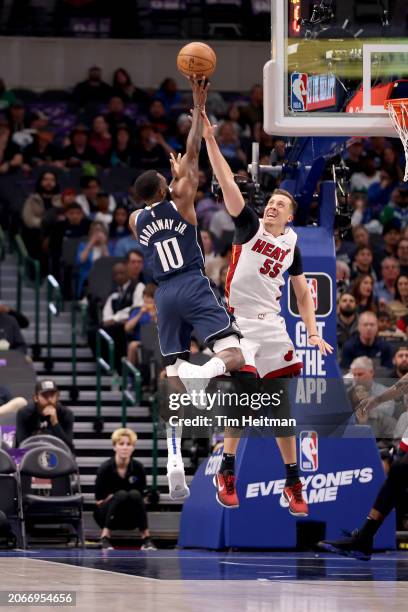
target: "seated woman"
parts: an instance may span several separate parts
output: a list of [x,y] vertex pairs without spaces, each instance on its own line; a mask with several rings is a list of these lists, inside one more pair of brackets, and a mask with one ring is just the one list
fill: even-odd
[[95,492],[96,508],[94,512],[95,520],[102,530],[101,535],[101,542],[102,548],[112,548],[110,543],[111,531],[117,529],[140,529],[143,542],[141,548],[143,550],[157,550],[150,538],[147,515],[143,497],[146,489],[146,478],[143,464],[131,457],[136,447],[137,435],[129,428],[119,428],[113,432],[111,438],[115,455],[103,463],[98,470],[95,485]]
[[88,240],[79,244],[77,253],[76,262],[79,268],[79,273],[78,277],[76,294],[78,298],[82,297],[84,286],[87,280],[93,264],[99,258],[112,255],[108,242],[108,233],[104,224],[100,222],[96,221],[91,224],[88,236]]
[[146,285],[143,292],[143,302],[142,306],[134,308],[131,312],[128,320],[125,324],[125,331],[130,337],[130,341],[128,345],[127,357],[129,361],[135,365],[138,363],[138,349],[140,345],[140,334],[142,326],[151,322],[157,322],[157,314],[154,299],[154,295],[157,288],[155,284],[151,283]]
[[355,298],[357,306],[358,315],[366,311],[377,313],[378,305],[373,295],[374,281],[371,275],[367,274],[363,274],[356,279],[351,289],[351,293]]
[[395,282],[395,300],[391,301],[388,305],[394,316],[398,319],[402,318],[408,314],[408,277],[404,273],[398,276]]

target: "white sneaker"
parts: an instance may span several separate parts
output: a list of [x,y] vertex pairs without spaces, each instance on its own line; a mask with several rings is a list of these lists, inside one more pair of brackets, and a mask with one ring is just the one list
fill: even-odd
[[167,462],[167,475],[169,486],[169,492],[171,500],[180,501],[186,499],[190,496],[190,491],[186,483],[185,477],[184,466],[183,462],[178,460],[176,460]]
[[[200,390],[204,392],[210,380],[210,379],[203,377],[201,366],[194,365],[184,361],[178,368],[178,375],[191,399],[191,403],[198,409],[205,410],[207,406],[207,401],[205,393],[200,394]],[[193,396],[191,393],[195,392]]]

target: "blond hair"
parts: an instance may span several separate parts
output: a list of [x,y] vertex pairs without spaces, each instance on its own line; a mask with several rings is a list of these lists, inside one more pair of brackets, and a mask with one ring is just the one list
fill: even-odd
[[125,436],[129,438],[131,444],[135,447],[137,439],[137,434],[132,430],[128,428],[118,428],[113,432],[111,436],[112,444],[115,445],[119,442],[120,438]]

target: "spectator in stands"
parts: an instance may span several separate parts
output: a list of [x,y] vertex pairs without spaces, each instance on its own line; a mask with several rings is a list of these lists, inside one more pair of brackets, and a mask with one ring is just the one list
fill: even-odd
[[26,329],[30,323],[27,317],[22,313],[13,309],[6,305],[0,302],[0,314],[6,314],[14,318],[17,322],[20,329]]
[[133,161],[135,154],[135,150],[132,141],[131,134],[128,128],[125,124],[119,124],[113,141],[113,145],[110,154],[110,164],[112,167],[119,166],[125,166],[130,167],[133,165]]
[[374,282],[372,276],[368,274],[365,274],[358,277],[354,282],[351,289],[351,292],[355,299],[357,307],[357,313],[360,314],[366,311],[370,311],[376,313],[378,308],[378,303],[374,296],[373,289],[374,291]]
[[85,217],[82,207],[77,202],[73,202],[64,210],[64,219],[56,222],[51,231],[49,239],[49,247],[48,251],[51,262],[51,272],[58,280],[60,277],[60,267],[64,240],[83,237],[87,236],[90,228],[91,221]]
[[379,328],[378,336],[389,342],[396,341],[406,341],[407,338],[405,333],[395,325],[395,318],[392,313],[388,305],[384,305],[384,306],[378,315],[378,330]]
[[14,93],[6,88],[5,82],[3,78],[0,78],[0,111],[3,111],[16,102],[16,97]]
[[113,219],[110,225],[109,232],[109,238],[112,246],[115,246],[118,241],[122,238],[130,236],[130,233],[128,225],[129,213],[127,208],[122,205],[118,205],[113,214]]
[[397,257],[400,264],[400,273],[408,275],[408,238],[403,237],[398,243],[397,248]]
[[47,379],[36,383],[33,401],[26,407],[21,409],[17,414],[16,445],[18,447],[26,439],[37,434],[45,434],[54,436],[64,441],[72,451],[74,450],[73,441],[73,432],[74,416],[71,410],[65,406],[60,401],[60,394],[57,386],[53,380]]
[[347,143],[347,151],[345,156],[345,160],[346,164],[350,171],[351,175],[355,173],[360,171],[362,158],[364,154],[364,146],[362,138],[351,138]]
[[[56,223],[60,221],[64,221],[66,217],[65,212],[70,205],[75,202],[76,192],[73,188],[66,188],[61,194],[61,207],[56,207],[54,206],[47,209],[44,216],[41,227],[42,232],[42,236],[45,241],[48,241],[50,235],[54,228]],[[45,245],[43,240],[43,248],[48,251],[48,245]]]
[[138,349],[140,345],[141,331],[142,326],[152,322],[157,323],[157,313],[154,298],[154,296],[157,286],[151,283],[145,286],[143,292],[143,300],[142,305],[132,308],[128,319],[125,324],[124,328],[129,340],[127,351],[127,359],[136,366],[138,363]]
[[176,125],[175,132],[173,136],[168,137],[168,144],[178,153],[184,154],[186,149],[186,144],[188,136],[191,126],[191,116],[186,113],[181,113],[177,119]]
[[229,266],[230,265],[226,264],[224,265],[223,265],[220,271],[219,278],[219,282],[217,286],[220,295],[225,305],[225,289]]
[[380,174],[376,167],[374,158],[371,152],[367,152],[365,156],[362,158],[361,165],[361,170],[352,174],[350,181],[350,184],[352,191],[360,191],[367,192],[370,186],[376,183],[380,183],[381,179]]
[[366,356],[379,361],[382,367],[391,368],[392,364],[391,347],[383,340],[378,338],[378,321],[376,315],[372,312],[368,311],[362,313],[359,318],[358,325],[358,333],[344,343],[341,363],[341,367],[347,369],[355,358],[362,356]]
[[134,166],[141,170],[141,171],[153,169],[157,170],[162,169],[169,169],[169,158],[170,154],[173,150],[166,144],[162,136],[154,131],[151,125],[146,124],[140,127],[138,140],[135,149]]
[[11,172],[21,167],[23,162],[23,158],[19,146],[14,143],[11,138],[11,132],[9,124],[6,118],[0,116],[0,173],[4,174],[5,173]]
[[228,162],[233,170],[237,170],[246,165],[246,156],[241,146],[237,131],[234,127],[233,123],[229,121],[223,121],[220,125],[217,132],[217,139],[221,152]]
[[[400,345],[395,352],[393,359],[393,365],[394,367],[390,375],[391,378],[398,382],[402,378],[408,373],[408,344]],[[407,413],[408,403],[406,394],[403,394],[400,398],[395,400],[395,410],[394,415],[397,420],[401,417],[401,415]]]
[[383,224],[393,223],[402,230],[404,230],[408,223],[408,190],[405,183],[404,183],[394,189],[391,195],[391,199],[387,206],[384,209],[381,215],[380,219]]
[[143,302],[143,291],[145,286],[141,279],[143,267],[143,258],[137,253],[133,251],[128,255],[126,264],[121,263],[115,264],[113,271],[113,281],[116,286],[115,290],[108,298],[103,308],[102,317],[102,323],[104,328],[113,339],[115,344],[116,371],[121,372],[121,359],[126,353],[126,340],[125,325],[129,319],[132,309],[141,307]]
[[354,279],[359,276],[363,275],[367,275],[371,276],[376,281],[376,275],[373,266],[373,262],[374,258],[372,249],[367,246],[362,246],[357,248],[354,254],[354,259],[352,265],[351,274],[351,278]]
[[138,110],[142,112],[146,109],[149,102],[149,98],[148,94],[134,85],[128,72],[124,68],[119,68],[114,72],[113,79],[113,95],[122,99],[124,103],[136,103],[138,106]]
[[[226,115],[226,119],[231,122],[238,135],[239,138],[251,138],[251,133],[250,128],[243,118],[242,119],[241,108],[236,103],[232,103],[228,108]],[[273,137],[264,132],[260,124],[254,124],[254,133],[256,129],[258,138],[255,138],[260,145],[260,158],[266,153],[265,140],[266,138],[270,146],[267,149],[268,156],[273,146]]]
[[218,202],[218,210],[212,215],[209,228],[208,228],[211,234],[220,244],[222,241],[223,235],[234,232],[234,223],[232,218],[226,210],[225,206],[223,202]]
[[3,307],[0,311],[0,351],[14,350],[27,354],[27,347],[20,330],[19,324],[16,317],[12,316],[10,312],[6,313]]
[[399,180],[397,176],[382,168],[380,169],[380,183],[375,183],[370,186],[368,190],[368,201],[372,212],[377,218],[390,200],[393,190],[398,186]]
[[370,247],[370,235],[367,229],[363,226],[357,226],[352,228],[352,235],[355,246],[357,248],[361,246],[366,246]]
[[241,114],[242,120],[246,123],[252,128],[257,122],[263,124],[263,90],[261,85],[257,84],[251,88],[250,93],[250,98],[249,103],[242,106],[241,109]]
[[29,127],[29,119],[26,112],[23,102],[17,99],[9,108],[7,112],[8,119],[10,128],[12,133],[19,132],[24,130]]
[[50,165],[58,165],[58,163],[62,157],[62,153],[59,148],[53,144],[54,136],[53,131],[48,128],[45,128],[38,131],[34,136],[33,142],[24,149],[23,153],[24,165],[24,169],[28,170],[45,164]]
[[97,155],[94,149],[89,146],[89,132],[86,126],[79,124],[72,131],[70,135],[70,144],[64,148],[62,152],[64,164],[67,168],[74,168],[81,167],[84,163],[88,163],[92,164],[97,163]]
[[401,234],[399,224],[397,221],[393,220],[386,224],[383,228],[383,234],[384,248],[379,254],[379,259],[381,260],[388,256],[395,257],[398,244],[401,238]]
[[113,96],[109,101],[108,112],[105,116],[106,121],[109,126],[110,133],[115,136],[118,129],[119,125],[125,125],[130,133],[133,134],[134,128],[134,123],[130,117],[126,114],[125,110],[125,106],[122,98],[118,96]]
[[[80,195],[76,197],[76,201],[80,204],[86,216],[90,217],[92,213],[97,213],[97,195],[101,190],[101,184],[98,178],[91,176],[83,176],[80,181],[81,193]],[[113,196],[109,195],[109,211],[112,212],[116,209],[116,202]]]
[[358,331],[358,323],[357,306],[355,298],[352,294],[346,292],[341,295],[339,299],[337,313],[337,340],[339,348],[342,348],[345,342]]
[[127,428],[121,428],[114,431],[111,438],[115,455],[103,463],[98,469],[95,485],[95,492],[96,508],[94,514],[94,518],[102,530],[101,537],[101,547],[107,549],[112,548],[110,543],[111,533],[113,529],[131,529],[140,528],[142,540],[142,550],[156,550],[155,546],[151,540],[144,501],[146,493],[146,477],[143,465],[131,456],[136,446],[137,436],[133,431]]
[[350,269],[346,262],[341,260],[336,260],[336,282],[337,298],[343,293],[349,290],[350,284]]
[[112,91],[110,86],[102,80],[102,72],[100,68],[95,65],[88,70],[88,78],[84,81],[76,85],[73,92],[73,98],[79,107],[83,108],[90,104],[104,103],[109,100]]
[[98,115],[93,119],[92,126],[92,131],[89,140],[89,145],[95,152],[95,160],[97,164],[103,167],[109,166],[111,147],[112,149],[112,136],[109,130],[109,127],[103,115]]
[[[374,380],[374,364],[372,359],[363,356],[354,359],[350,366],[350,372],[351,372],[354,384],[362,384],[367,390],[370,396],[376,397],[382,394],[382,393],[388,388]],[[390,400],[372,409],[372,415],[377,414],[385,414],[390,417],[394,417],[395,406],[394,401]],[[395,428],[396,421],[394,425]]]
[[204,250],[205,266],[206,275],[217,285],[219,284],[220,280],[220,271],[225,263],[222,257],[216,253],[214,248],[212,236],[208,230],[203,230],[200,232],[203,248]]
[[174,109],[174,107],[181,104],[181,96],[178,91],[176,81],[172,78],[166,78],[161,84],[154,97],[162,102],[167,113]]
[[394,147],[390,146],[384,149],[383,156],[382,167],[390,176],[395,177],[395,181],[402,182],[404,174],[401,167],[399,163],[399,156],[397,151]]
[[[355,250],[355,244],[352,242],[343,240],[338,230],[334,230],[334,235],[336,254],[336,261],[344,261],[349,267],[351,263],[351,256]],[[364,232],[366,232],[365,228],[361,226]]]
[[132,235],[129,235],[119,239],[114,246],[114,256],[116,257],[125,258],[129,252],[134,251],[141,255],[142,255],[143,251],[139,244],[135,240]]
[[398,319],[408,315],[408,275],[400,274],[396,280],[394,285],[395,291],[395,300],[390,301],[388,305],[393,315]]
[[113,216],[109,209],[109,194],[103,191],[99,191],[96,197],[96,206],[97,210],[92,216],[94,221],[98,221],[104,224],[108,231],[113,220]]
[[42,238],[42,232],[41,227],[47,211],[53,207],[62,211],[62,205],[60,191],[60,187],[55,173],[51,171],[45,171],[39,177],[36,183],[35,192],[29,195],[23,206],[22,215],[23,228],[22,233],[23,239],[30,255],[36,259],[42,260],[43,256],[41,240]]
[[104,224],[96,221],[91,224],[88,235],[88,241],[79,243],[77,254],[77,263],[79,270],[76,294],[78,298],[82,297],[84,286],[86,282],[93,264],[96,260],[102,257],[108,256],[112,254],[109,248],[108,241],[108,232]]
[[381,268],[381,272],[382,280],[375,283],[374,290],[374,295],[377,300],[383,300],[386,302],[391,302],[395,297],[395,284],[400,272],[400,268],[398,260],[393,257],[387,257],[382,261]]
[[162,101],[158,99],[154,99],[150,104],[148,112],[148,119],[149,123],[153,126],[154,130],[162,135],[166,138],[170,132],[173,127],[173,124],[168,117],[166,111],[165,107]]

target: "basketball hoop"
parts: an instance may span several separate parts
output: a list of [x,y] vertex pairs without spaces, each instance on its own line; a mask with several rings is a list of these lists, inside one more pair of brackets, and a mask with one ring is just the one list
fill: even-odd
[[400,138],[404,148],[406,163],[405,170],[404,181],[408,181],[408,98],[400,98],[398,99],[387,99],[384,104],[385,109],[388,110],[391,121]]

